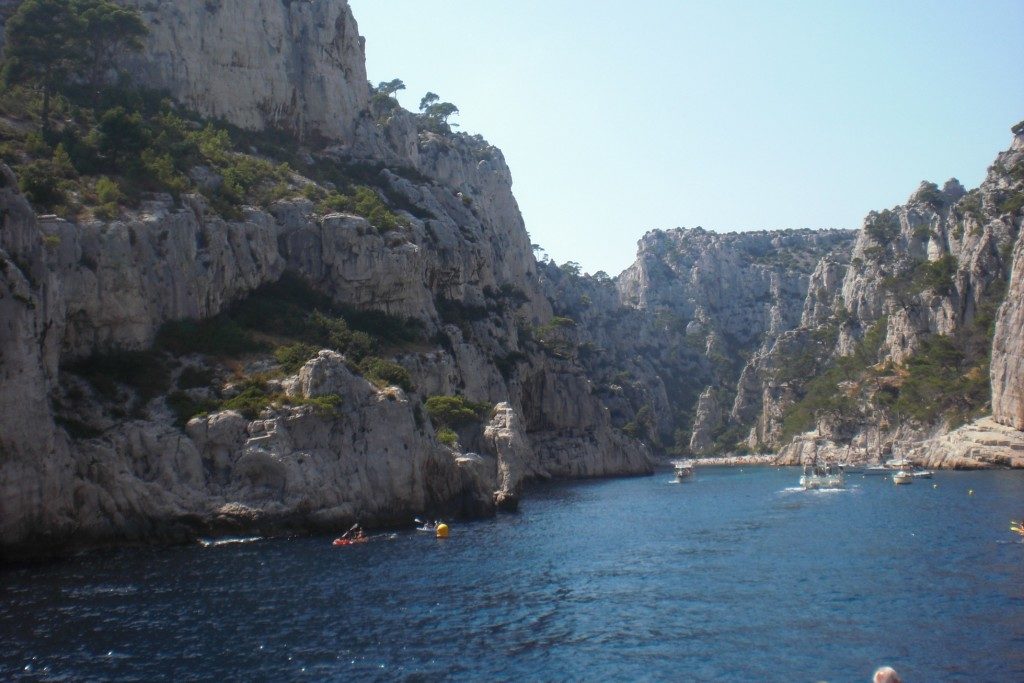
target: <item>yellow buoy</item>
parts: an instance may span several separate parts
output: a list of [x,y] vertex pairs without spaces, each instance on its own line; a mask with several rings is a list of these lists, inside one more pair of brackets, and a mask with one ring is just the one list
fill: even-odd
[[437,525],[435,533],[437,538],[449,538],[449,528],[447,524],[441,523]]

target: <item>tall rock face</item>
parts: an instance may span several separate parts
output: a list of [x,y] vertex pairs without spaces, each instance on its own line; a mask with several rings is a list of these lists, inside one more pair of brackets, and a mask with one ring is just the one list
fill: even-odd
[[[956,438],[939,438],[951,429],[992,409],[996,421],[1018,428],[1022,423],[1020,236],[1024,199],[1024,126],[1015,126],[1012,147],[999,155],[980,187],[969,191],[953,178],[941,186],[925,181],[903,205],[869,214],[860,231],[798,231],[720,235],[699,230],[652,231],[641,240],[637,262],[616,278],[579,276],[572,265],[543,267],[540,272],[556,312],[577,321],[579,353],[616,423],[662,449],[698,455],[736,448],[763,451],[785,448],[782,457],[789,462],[814,453],[876,458],[894,450],[917,453],[928,463],[953,467],[1017,463],[1015,440],[993,437],[990,422],[958,430]],[[1004,452],[990,453],[989,442],[998,442]]]
[[602,273],[592,277],[580,276],[571,265],[541,269],[548,295],[556,304],[556,312],[578,322],[581,360],[598,383],[598,392],[624,430],[639,434],[662,451],[708,453],[734,442],[738,421],[731,417],[727,407],[736,400],[744,360],[800,324],[809,284],[820,259],[846,260],[855,233],[841,230],[803,230],[718,234],[698,228],[648,232],[639,242],[637,262],[613,280]]
[[[816,345],[806,344],[797,349],[774,349],[758,363],[763,385],[773,384],[772,366],[783,366],[795,356],[814,371],[801,378],[789,378],[790,393],[776,400],[764,397],[763,413],[790,415],[792,425],[807,429],[783,450],[783,461],[796,461],[810,453],[879,458],[890,452],[909,453],[929,465],[950,467],[1021,466],[1019,440],[1002,433],[984,414],[990,410],[998,423],[1022,429],[1021,296],[1021,225],[1024,220],[1024,127],[1017,125],[1011,147],[997,157],[979,188],[967,192],[955,179],[942,186],[924,182],[904,205],[867,215],[848,264],[822,263],[808,294],[802,323],[815,333]],[[783,445],[793,432],[751,433],[753,444]],[[847,397],[843,402],[822,400],[823,390]],[[947,435],[948,430],[974,417],[979,419]],[[873,449],[854,447],[871,441]]]
[[796,326],[800,320],[810,274],[824,255],[847,247],[852,237],[851,231],[834,230],[818,231],[805,230],[719,234],[698,229],[692,230],[651,231],[641,239],[636,263],[621,274],[616,280],[622,302],[642,309],[669,312],[686,321],[692,332],[719,337],[723,343],[755,348],[768,338]]
[[[398,218],[397,228],[383,231],[362,216],[325,209],[314,200],[334,189],[291,171],[279,199],[225,219],[200,194],[150,195],[111,221],[35,216],[6,168],[0,186],[0,378],[0,557],[131,539],[183,540],[204,533],[334,528],[347,522],[399,523],[424,512],[480,515],[515,506],[524,481],[534,478],[647,473],[652,466],[649,447],[619,430],[578,356],[562,353],[538,331],[552,326],[553,317],[501,152],[477,136],[455,134],[392,106],[380,112],[369,99],[360,40],[346,2],[204,1],[149,3],[123,0],[139,8],[150,29],[147,46],[130,65],[143,84],[167,89],[186,106],[254,130],[283,127],[301,138],[302,154],[342,176],[351,169]],[[388,362],[386,381],[331,347],[287,371],[267,349],[222,358],[216,353],[177,352],[159,340],[168,323],[222,317],[284,283],[302,283],[306,303],[405,323],[418,331],[415,342],[369,349]],[[490,409],[441,438],[424,405],[430,396],[458,396]],[[206,405],[209,411],[181,425],[179,408]],[[264,398],[254,407],[244,401],[256,390]]]
[[367,83],[363,42],[346,0],[320,0],[296,2],[277,0],[210,0],[203,2],[152,2],[148,0],[118,0],[122,4],[139,10],[150,31],[144,51],[124,65],[137,83],[169,92],[174,99],[195,111],[213,118],[222,118],[244,129],[278,128],[306,137],[315,135],[352,145],[360,116],[366,110],[370,95]]
[[0,414],[2,421],[0,432],[0,539],[16,538],[30,528],[43,528],[52,533],[64,533],[71,526],[68,499],[72,492],[67,485],[71,461],[65,437],[55,426],[48,391],[57,373],[58,352],[54,345],[48,299],[53,283],[44,261],[44,250],[31,208],[18,191],[15,177],[6,167],[0,166],[0,204],[2,219],[0,227]]
[[992,352],[992,409],[995,420],[1002,424],[1024,431],[1024,231],[1018,238],[1014,252],[1011,277],[1004,302],[1000,310],[994,333]]

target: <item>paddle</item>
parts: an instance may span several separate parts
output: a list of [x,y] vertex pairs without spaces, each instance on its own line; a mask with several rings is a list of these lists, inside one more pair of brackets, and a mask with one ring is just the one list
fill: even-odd
[[360,524],[356,523],[347,531],[339,538],[346,538],[354,531],[358,528]]

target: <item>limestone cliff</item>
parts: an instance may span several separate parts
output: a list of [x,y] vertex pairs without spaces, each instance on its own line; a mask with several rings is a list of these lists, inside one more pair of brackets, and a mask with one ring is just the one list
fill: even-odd
[[[0,553],[6,556],[130,539],[186,539],[205,532],[335,528],[350,521],[402,523],[423,512],[479,515],[515,505],[524,481],[536,477],[632,474],[651,470],[648,447],[617,430],[578,358],[554,352],[537,331],[553,320],[501,152],[478,137],[453,133],[392,106],[381,112],[368,95],[360,39],[346,2],[125,2],[139,8],[150,29],[146,48],[130,63],[141,84],[168,90],[187,107],[252,130],[291,133],[301,165],[343,180],[356,173],[366,192],[396,218],[388,230],[359,215],[326,208],[317,201],[338,189],[290,169],[281,178],[276,199],[226,215],[199,193],[151,194],[113,219],[35,216],[8,169],[2,168],[0,252],[0,356],[2,423],[0,440]],[[330,325],[348,335],[307,360],[287,369],[273,352],[299,333],[288,328],[329,311]],[[239,306],[262,317],[287,316],[290,305],[304,310],[236,351],[194,345],[197,336],[236,333]],[[429,396],[457,396],[474,406],[493,406],[443,437],[423,408]],[[338,312],[414,332],[398,341],[368,336],[341,354],[351,335]],[[224,183],[210,168],[196,166],[187,174],[206,184]],[[267,299],[266,291],[291,285],[293,299]],[[371,352],[381,371],[358,362]]]
[[[894,452],[910,455],[931,466],[968,467],[999,465],[1021,466],[1019,439],[994,435],[998,430],[983,416],[991,410],[998,422],[1020,429],[1021,364],[1020,347],[1021,330],[1019,265],[1024,181],[1024,133],[1018,125],[1010,148],[998,156],[980,187],[969,192],[952,179],[943,188],[924,182],[905,205],[868,215],[847,265],[822,262],[805,304],[803,325],[815,335],[796,348],[775,347],[750,368],[766,388],[759,425],[769,420],[768,414],[791,416],[791,426],[804,425],[810,431],[796,438],[781,454],[787,463],[815,453],[877,459]],[[785,366],[798,357],[819,379],[784,378],[782,382],[773,368]],[[781,427],[773,432],[755,429],[750,436],[750,444],[779,444],[784,435]],[[845,398],[838,402],[816,398],[814,392],[829,386]],[[788,383],[791,390],[774,397],[768,390]],[[946,435],[950,428],[978,417],[982,419]]]
[[718,234],[698,228],[648,232],[639,242],[637,262],[613,280],[604,275],[583,278],[570,267],[557,268],[550,264],[541,271],[549,295],[556,304],[556,312],[579,321],[581,360],[598,382],[599,391],[618,423],[665,451],[704,453],[730,446],[736,441],[736,428],[750,422],[750,415],[734,418],[727,407],[735,402],[743,404],[743,360],[767,348],[779,337],[800,324],[809,284],[819,259],[846,260],[855,233],[841,230],[799,230]]
[[540,269],[557,312],[579,322],[578,355],[598,382],[599,393],[618,424],[662,449],[701,454],[737,448],[767,452],[791,444],[780,457],[787,462],[815,453],[874,460],[894,451],[915,453],[923,461],[943,466],[1017,465],[1013,439],[991,437],[988,422],[957,431],[955,439],[943,437],[951,428],[991,411],[1000,423],[1020,427],[1022,402],[1020,242],[1024,188],[1022,128],[1017,126],[1011,147],[997,158],[980,188],[968,191],[953,179],[941,186],[923,182],[904,205],[869,214],[860,231],[799,231],[719,235],[701,230],[650,232],[641,240],[637,262],[616,278],[579,276],[572,265]]
[[992,352],[992,408],[995,419],[1000,423],[1024,431],[1024,231],[1018,237],[1013,257],[1012,273],[1003,305],[1000,310],[995,329]]
[[147,0],[120,0],[120,4],[138,9],[150,30],[144,50],[124,65],[138,83],[169,92],[177,101],[206,116],[224,119],[242,128],[259,129],[271,127],[295,132],[303,138],[313,135],[352,144],[360,115],[366,110],[370,95],[366,78],[363,42],[347,1],[283,2],[279,0],[211,0],[203,2],[151,2]]

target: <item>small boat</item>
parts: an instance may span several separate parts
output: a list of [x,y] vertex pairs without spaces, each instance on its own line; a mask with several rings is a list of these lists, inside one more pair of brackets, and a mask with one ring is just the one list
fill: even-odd
[[684,460],[673,461],[674,471],[677,483],[692,479],[694,471],[692,462]]
[[894,484],[899,485],[904,485],[913,483],[913,476],[909,471],[901,470],[896,472],[893,476],[893,480]]
[[845,474],[860,474],[864,473],[864,466],[857,464],[844,462],[838,464],[838,468]]
[[365,543],[370,539],[364,536],[362,537],[356,537],[350,538],[340,537],[335,539],[332,544],[335,547],[347,546],[356,544]]
[[873,465],[863,468],[863,476],[887,476],[893,471],[883,465]]
[[1024,537],[1024,522],[1011,520],[1010,530]]
[[804,466],[804,470],[799,482],[801,487],[806,490],[833,489],[842,489],[845,485],[844,475],[841,469],[833,465],[823,466],[815,464],[809,464]]
[[933,472],[930,470],[916,469],[911,472],[911,474],[914,478],[918,478],[931,479],[933,476]]

